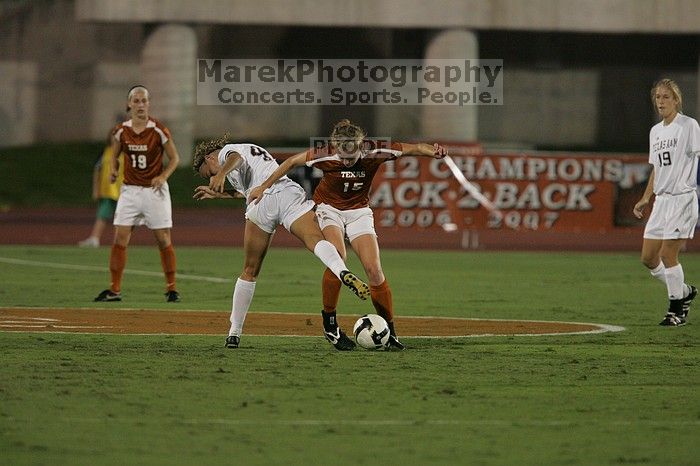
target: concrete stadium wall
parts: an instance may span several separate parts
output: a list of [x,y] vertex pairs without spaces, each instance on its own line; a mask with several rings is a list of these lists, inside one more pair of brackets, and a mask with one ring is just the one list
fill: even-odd
[[[178,12],[189,15],[194,4],[201,8],[187,21],[197,40],[196,56],[209,58],[294,57],[382,57],[423,58],[432,38],[452,22],[438,23],[448,11],[463,26],[513,28],[513,32],[478,30],[475,34],[481,58],[505,58],[506,76],[504,89],[507,106],[478,107],[476,133],[468,127],[453,139],[491,141],[519,146],[572,147],[587,149],[643,150],[647,131],[654,119],[646,92],[652,81],[665,74],[677,79],[685,91],[685,113],[697,116],[698,82],[698,51],[696,35],[670,42],[663,36],[606,36],[619,45],[618,55],[626,53],[630,42],[645,38],[654,62],[605,61],[603,50],[592,50],[581,60],[591,36],[535,33],[523,38],[521,29],[563,30],[572,16],[585,17],[592,29],[654,31],[680,15],[678,27],[664,32],[674,33],[692,30],[685,17],[692,17],[700,3],[689,1],[662,2],[658,0],[557,2],[537,0],[532,11],[545,12],[544,18],[530,18],[531,12],[518,7],[521,2],[459,2],[446,0],[438,4],[408,0],[400,4],[387,0],[354,2],[352,9],[335,1],[277,1],[264,22],[253,13],[270,5],[270,0],[230,2],[131,1],[117,2],[56,0],[49,2],[17,2],[18,8],[0,8],[0,33],[4,46],[0,50],[0,147],[47,141],[101,140],[119,112],[124,112],[125,89],[145,78],[142,62],[145,44],[160,24],[146,24],[158,10],[166,19]],[[235,137],[260,141],[301,140],[326,133],[334,120],[347,116],[357,121],[374,134],[404,139],[445,137],[426,128],[422,107],[195,106],[190,116],[193,138],[216,136],[228,131]],[[291,6],[317,9],[315,25],[331,26],[339,21],[320,22],[332,9],[351,27],[366,19],[366,11],[382,12],[378,16],[390,29],[317,27],[313,29],[283,24],[282,15],[303,21],[287,11]],[[567,49],[541,57],[543,51],[555,48],[562,37],[578,46],[573,54]],[[154,115],[168,121],[156,112],[163,93],[156,82],[153,91]],[[420,29],[411,29],[413,14],[422,14]],[[138,23],[127,23],[125,15],[139,10]],[[629,55],[647,57],[644,51],[634,50]],[[602,19],[601,7],[610,14]],[[468,16],[462,10],[475,7]],[[519,61],[511,59],[520,55],[527,57]],[[233,25],[221,24],[230,19]]]
[[0,145],[17,145],[30,144],[34,142],[38,116],[38,106],[37,97],[39,86],[38,87],[37,63],[29,61],[0,61],[0,87],[3,91],[0,95]]
[[474,0],[439,0],[430,2],[422,0],[358,0],[351,2],[344,0],[240,0],[233,2],[210,0],[194,2],[186,0],[129,0],[117,2],[110,0],[77,0],[76,13],[82,21],[181,22],[317,26],[321,25],[423,28],[456,28],[563,31],[694,33],[700,32],[700,2],[693,0],[505,0],[496,1]]

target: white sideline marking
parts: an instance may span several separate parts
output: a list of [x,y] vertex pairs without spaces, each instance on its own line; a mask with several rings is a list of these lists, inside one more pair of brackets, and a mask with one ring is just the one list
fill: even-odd
[[[265,419],[254,420],[234,419],[187,419],[165,422],[166,424],[211,425],[248,426],[267,426],[271,425],[282,426],[334,426],[338,425],[355,426],[420,426],[424,425],[435,426],[506,426],[529,427],[551,427],[593,425],[618,426],[648,426],[671,427],[700,426],[700,420],[665,421],[645,420],[637,420],[631,421],[625,420],[605,422],[574,420],[528,420],[519,418],[511,420],[505,419],[489,419],[477,420],[455,419],[417,419],[411,420],[393,419],[357,420],[345,419],[303,419],[291,420],[279,419],[275,420]],[[121,423],[148,422],[142,418],[106,417],[100,418],[60,418],[61,421],[72,423],[103,423],[110,422]],[[34,418],[24,418],[8,417],[7,420],[11,421],[36,422]],[[162,425],[164,421],[156,421]]]
[[[31,266],[52,268],[85,271],[94,271],[108,273],[109,269],[105,267],[82,265],[78,265],[27,260],[3,257],[0,257],[0,262],[9,264]],[[196,275],[180,274],[178,273],[176,278],[181,279],[219,283],[232,283],[233,279],[227,279],[216,277],[208,277]],[[126,268],[123,272],[136,275],[162,277],[162,272],[156,272],[130,269]]]
[[[49,318],[34,317],[4,316],[0,316],[0,328],[45,328],[68,329],[100,329],[113,328],[113,326],[76,325],[59,325],[60,320]],[[18,320],[6,320],[8,319],[20,319]]]
[[82,328],[85,329],[95,329],[110,328],[114,328],[111,326],[99,326],[79,325],[75,326],[65,325],[54,325],[51,327],[55,328],[72,329]]
[[[507,337],[513,336],[522,337],[599,334],[609,332],[619,332],[626,331],[625,327],[607,324],[558,321],[530,320],[518,319],[491,319],[435,316],[402,316],[401,319],[447,319],[467,321],[481,321],[537,323],[554,324],[586,325],[596,327],[598,329],[567,332],[524,333],[478,334],[434,336],[409,335],[405,338],[435,339],[458,338]],[[25,319],[19,316],[0,316],[0,328],[14,328],[18,327],[29,328],[46,328],[48,325],[2,325],[5,318]],[[192,336],[213,336],[212,334],[184,333],[169,334],[165,333],[130,333],[127,335],[144,336],[185,335]],[[315,335],[266,335],[246,332],[245,337],[271,337],[319,338]],[[316,317],[316,314],[272,311],[272,312],[259,311],[255,313],[265,314],[290,315]],[[53,307],[50,309],[96,309],[91,307]],[[44,320],[59,322],[60,320],[37,317],[26,317],[26,319]],[[139,311],[144,310],[137,308],[116,308],[121,311]],[[216,311],[189,310],[185,309],[177,312],[218,312]],[[53,325],[52,328],[81,328],[65,326]],[[83,326],[82,328],[115,328],[113,327]],[[23,309],[47,309],[39,305],[38,307],[26,307]],[[123,333],[100,332],[109,335],[123,335]],[[56,331],[51,333],[68,333],[79,334],[82,332],[66,332]],[[348,315],[348,317],[359,317],[359,315]],[[4,309],[0,306],[0,311]]]
[[[0,323],[4,325],[13,324],[35,325],[39,325],[39,322],[32,320],[4,320],[0,317]],[[43,324],[43,326],[47,326],[52,324],[49,322],[47,322]]]
[[0,324],[0,328],[47,328],[47,325],[38,324],[24,324],[20,325],[10,324]]
[[35,321],[60,322],[58,321],[60,320],[51,318],[33,317],[11,316],[7,315],[9,316],[0,316],[0,320],[4,320],[3,321],[8,323],[12,323],[12,321],[2,319],[20,319],[21,322],[29,321],[33,321],[31,322],[32,324],[34,320]]
[[[505,336],[536,336],[559,335],[570,335],[597,334],[609,332],[621,332],[626,330],[625,327],[607,324],[580,322],[555,321],[520,319],[476,318],[437,316],[400,316],[400,320],[407,319],[434,319],[443,320],[482,321],[535,323],[554,324],[585,325],[598,327],[599,329],[573,332],[536,333],[516,334],[481,334],[459,335],[431,336],[407,336],[407,338],[465,338],[482,337]],[[301,313],[290,313],[275,311],[259,311],[268,314],[283,314],[287,315],[316,316],[315,314]],[[277,335],[281,336],[304,337],[301,335]],[[268,335],[246,334],[252,336],[266,336]],[[360,317],[360,315],[348,315],[348,317]]]

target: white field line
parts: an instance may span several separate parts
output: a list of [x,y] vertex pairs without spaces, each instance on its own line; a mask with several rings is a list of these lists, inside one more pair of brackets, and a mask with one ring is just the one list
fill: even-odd
[[25,324],[21,325],[9,324],[0,324],[0,328],[23,328],[21,329],[28,328],[47,328],[47,324]]
[[112,326],[100,326],[78,325],[73,326],[69,325],[53,325],[53,328],[72,329],[76,329],[80,328],[85,329],[96,329],[111,328],[115,328]]
[[32,324],[36,321],[54,322],[58,322],[61,320],[51,318],[33,317],[11,316],[0,316],[0,320],[4,319],[4,322],[10,323],[11,321],[5,319],[21,319],[21,322],[30,321]]
[[[400,316],[400,319],[426,319],[449,320],[499,322],[545,323],[546,324],[556,324],[585,325],[598,327],[598,329],[578,332],[549,333],[529,334],[488,334],[476,335],[454,336],[422,336],[419,338],[458,338],[469,337],[492,336],[529,336],[552,335],[563,335],[594,334],[612,332],[621,332],[626,330],[625,327],[606,324],[579,322],[555,321],[520,319],[500,319],[496,318],[492,319],[439,316]],[[280,314],[316,317],[316,314],[300,313],[290,313],[275,311],[264,312],[267,314]],[[348,315],[348,317],[360,317],[360,315]]]
[[[585,325],[597,327],[597,329],[572,332],[561,332],[501,334],[480,334],[433,336],[407,335],[406,338],[436,339],[457,338],[474,338],[514,336],[523,337],[556,336],[598,334],[610,332],[619,332],[626,331],[625,327],[606,324],[573,322],[514,319],[484,319],[476,318],[420,316],[402,316],[401,319],[451,319],[465,321],[484,321],[507,322],[567,324],[574,325]],[[10,322],[3,319],[12,318],[42,320],[49,320],[53,322],[58,322],[57,320],[38,317],[0,316],[0,328],[20,327],[27,328],[45,328],[49,325],[3,325]],[[303,335],[264,335],[246,332],[245,337],[267,337],[271,336],[280,337],[309,338],[317,338],[317,336]],[[253,312],[259,314],[294,315],[299,316],[316,317],[316,314],[275,312]],[[150,336],[158,336],[173,335],[166,333],[130,333],[127,335]],[[144,309],[134,308],[117,308],[121,311],[141,311]],[[204,334],[189,333],[174,335],[213,336],[210,334]],[[74,307],[51,307],[51,309],[77,309]],[[53,328],[81,328],[56,325],[52,325]],[[47,309],[44,307],[23,307],[23,309]],[[99,332],[103,334],[126,335],[122,333]],[[51,333],[71,333],[78,334],[82,332],[64,332],[56,331]],[[90,327],[86,326],[83,328],[111,328],[109,327]],[[195,312],[191,310],[182,310],[182,312]],[[215,311],[203,311],[196,312],[217,312]],[[94,309],[92,308],[77,308],[81,309]],[[347,316],[356,317],[351,315]]]
[[[45,321],[42,323],[41,321],[31,320],[4,320],[0,315],[0,325],[20,324],[27,325],[39,325],[44,326],[51,325],[51,322],[47,322]],[[57,320],[56,320],[56,322],[61,322]]]
[[[596,333],[603,333],[604,331],[588,331],[576,332],[554,333],[520,334],[482,334],[460,335],[434,336],[411,335],[403,336],[400,338],[411,339],[452,339],[471,338],[494,337],[541,337],[554,336],[577,335]],[[220,335],[193,333],[133,333],[99,332],[100,335],[139,336],[192,336],[219,337],[224,334],[224,330]],[[274,335],[252,334],[245,334],[244,338],[250,337],[261,338],[277,337],[282,338],[320,338],[316,335]],[[91,335],[95,332],[65,332],[57,331],[45,332],[43,331],[38,333],[65,334],[87,334]],[[45,328],[48,326],[42,325],[18,325],[13,327],[30,328]],[[24,333],[33,333],[32,331],[20,330],[7,330],[7,332]],[[11,327],[9,326],[0,325],[0,328]],[[59,328],[59,326],[53,325],[52,329]],[[84,327],[87,328],[101,328],[99,327]]]
[[[47,262],[27,260],[3,257],[0,257],[0,263],[5,263],[9,264],[49,268],[73,270],[84,271],[92,271],[108,273],[109,269],[104,267]],[[233,283],[233,279],[227,279],[216,277],[210,277],[195,275],[181,274],[177,274],[178,279],[212,282],[217,283]],[[147,276],[162,277],[162,272],[156,272],[130,269],[126,268],[124,272],[129,274]]]
[[[88,325],[76,326],[63,325],[31,324],[24,324],[20,325],[0,323],[0,328],[45,328],[68,329],[97,329],[114,328],[111,326],[92,326]],[[65,332],[50,332],[53,333],[67,333]]]
[[[492,419],[471,420],[463,419],[354,419],[298,419],[294,420],[276,419],[186,419],[170,421],[166,421],[165,424],[244,426],[294,426],[298,427],[309,426],[335,426],[339,425],[354,426],[451,426],[544,427],[558,427],[567,426],[571,427],[589,425],[626,427],[633,426],[684,427],[700,426],[700,420],[662,421],[640,419],[596,422],[587,420],[562,420]],[[118,417],[88,418],[70,418],[62,417],[59,422],[74,423],[125,423],[144,422],[143,418]],[[32,418],[24,418],[10,417],[5,419],[11,422],[37,422]]]

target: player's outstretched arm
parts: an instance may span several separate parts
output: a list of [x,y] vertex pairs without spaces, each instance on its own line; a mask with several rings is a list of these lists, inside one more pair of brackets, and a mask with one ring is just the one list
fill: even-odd
[[307,152],[302,152],[291,157],[284,161],[262,184],[252,189],[248,198],[248,203],[253,202],[257,204],[263,196],[265,190],[272,186],[277,181],[296,167],[304,165],[306,161],[306,156]]
[[654,176],[654,172],[653,167],[650,175],[647,186],[643,195],[641,199],[635,205],[633,209],[633,213],[637,218],[641,219],[644,214],[644,210],[650,201],[653,193]]
[[438,159],[444,158],[448,153],[447,149],[436,143],[431,145],[426,143],[408,144],[410,143],[401,143],[403,155],[432,157]]

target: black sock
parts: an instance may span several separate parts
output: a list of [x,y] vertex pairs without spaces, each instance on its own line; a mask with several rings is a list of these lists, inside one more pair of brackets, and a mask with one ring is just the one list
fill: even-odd
[[336,312],[334,311],[329,313],[329,312],[322,311],[324,329],[328,331],[334,331],[337,327]]
[[683,313],[683,302],[682,298],[677,300],[669,300],[670,304],[669,305],[669,312],[673,313],[678,315]]

